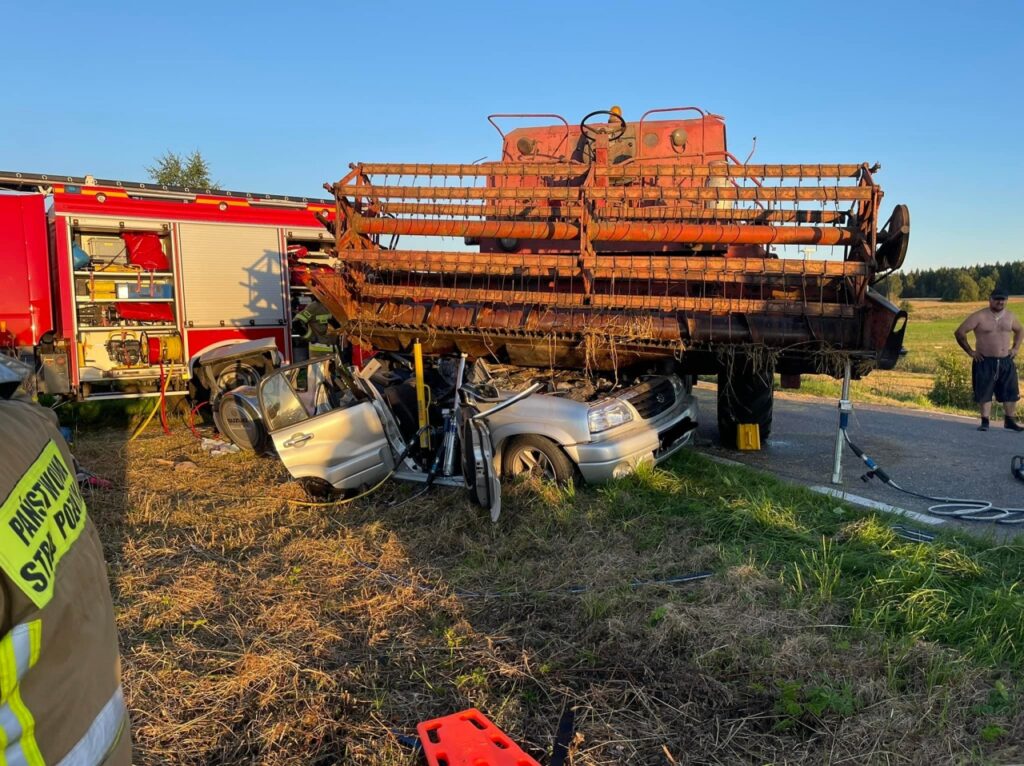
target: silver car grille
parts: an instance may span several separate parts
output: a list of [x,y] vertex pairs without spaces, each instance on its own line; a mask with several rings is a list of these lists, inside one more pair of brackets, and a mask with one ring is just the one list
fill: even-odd
[[676,395],[675,390],[669,378],[660,377],[639,384],[631,389],[622,397],[630,403],[643,419],[651,419],[673,407],[676,401]]

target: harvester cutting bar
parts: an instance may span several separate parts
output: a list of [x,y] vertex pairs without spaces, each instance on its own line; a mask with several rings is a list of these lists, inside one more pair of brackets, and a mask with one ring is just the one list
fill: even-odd
[[[855,178],[859,176],[864,166],[859,164],[734,164],[689,165],[653,164],[665,160],[652,158],[632,161],[610,166],[594,166],[595,174],[612,178],[660,177],[673,178],[698,178],[719,177],[742,178],[813,178],[836,177]],[[460,177],[503,176],[533,177],[540,176],[573,177],[585,175],[592,166],[586,163],[521,162],[512,163],[448,164],[413,163],[366,163],[349,165],[353,170],[366,175],[423,176],[427,177],[454,176]]]
[[[826,278],[862,278],[868,275],[867,265],[859,262],[760,258],[645,255],[616,255],[600,254],[591,272],[595,278],[646,279],[682,281],[743,281],[760,282],[771,277],[816,280]],[[344,252],[344,260],[349,267],[366,267],[380,271],[397,271],[440,274],[448,278],[457,275],[472,275],[562,277],[581,277],[579,258],[576,254],[516,254],[430,251],[353,250]]]
[[554,293],[514,290],[493,290],[466,288],[444,290],[441,297],[437,288],[408,285],[390,285],[366,284],[359,289],[358,294],[365,298],[435,302],[439,299],[466,305],[484,305],[498,302],[510,305],[619,310],[650,310],[674,312],[698,312],[713,315],[724,315],[738,313],[769,313],[808,316],[854,316],[854,306],[830,303],[805,303],[788,300],[764,300],[675,296],[598,294],[587,296],[577,293]]
[[[850,215],[846,211],[817,210],[709,209],[692,205],[665,205],[641,207],[610,204],[594,214],[603,219],[616,218],[632,220],[727,220],[757,223],[844,223]],[[582,215],[582,205],[575,203],[552,205],[544,201],[525,203],[498,203],[458,204],[399,202],[380,201],[379,208],[380,213],[396,215],[451,216],[487,218],[524,219],[574,218]]]
[[605,187],[555,186],[509,186],[503,187],[457,186],[385,186],[354,184],[339,184],[334,187],[335,195],[360,199],[390,199],[513,200],[562,200],[571,202],[583,199],[618,201],[627,200],[662,200],[790,202],[813,201],[828,202],[873,200],[874,190],[869,186],[828,186],[676,187],[650,186]]
[[[853,229],[788,226],[663,223],[612,223],[597,221],[588,228],[588,235],[593,242],[658,242],[726,245],[753,244],[838,246],[852,245],[862,240],[860,233]],[[403,219],[367,217],[352,215],[347,219],[350,230],[358,234],[475,237],[558,240],[579,240],[581,225],[568,222],[496,221],[471,221],[448,219]]]

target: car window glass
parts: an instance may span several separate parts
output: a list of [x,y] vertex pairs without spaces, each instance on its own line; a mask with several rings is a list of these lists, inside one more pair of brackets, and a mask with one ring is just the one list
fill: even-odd
[[283,370],[264,384],[263,395],[271,430],[276,430],[331,411],[349,406],[358,399],[350,386],[351,377],[332,359],[323,359],[300,366]]
[[274,374],[263,383],[261,395],[268,422],[268,427],[271,432],[296,424],[306,419],[308,415],[301,401],[289,384],[289,377],[295,370]]

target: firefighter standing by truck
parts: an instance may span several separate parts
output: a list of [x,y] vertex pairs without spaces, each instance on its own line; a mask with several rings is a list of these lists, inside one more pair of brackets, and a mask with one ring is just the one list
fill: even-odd
[[111,596],[99,536],[89,518],[75,478],[72,458],[50,411],[12,397],[30,367],[0,355],[0,734],[1,762],[10,765],[127,766],[132,761],[129,724],[120,681],[119,656]]

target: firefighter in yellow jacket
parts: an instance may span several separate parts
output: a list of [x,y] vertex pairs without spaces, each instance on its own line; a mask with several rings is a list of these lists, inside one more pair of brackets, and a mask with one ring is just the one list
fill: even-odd
[[120,681],[119,657],[113,609],[101,544],[77,485],[71,455],[56,426],[52,412],[25,401],[10,398],[28,368],[0,354],[0,763],[9,766],[128,766],[132,760],[129,724]]

